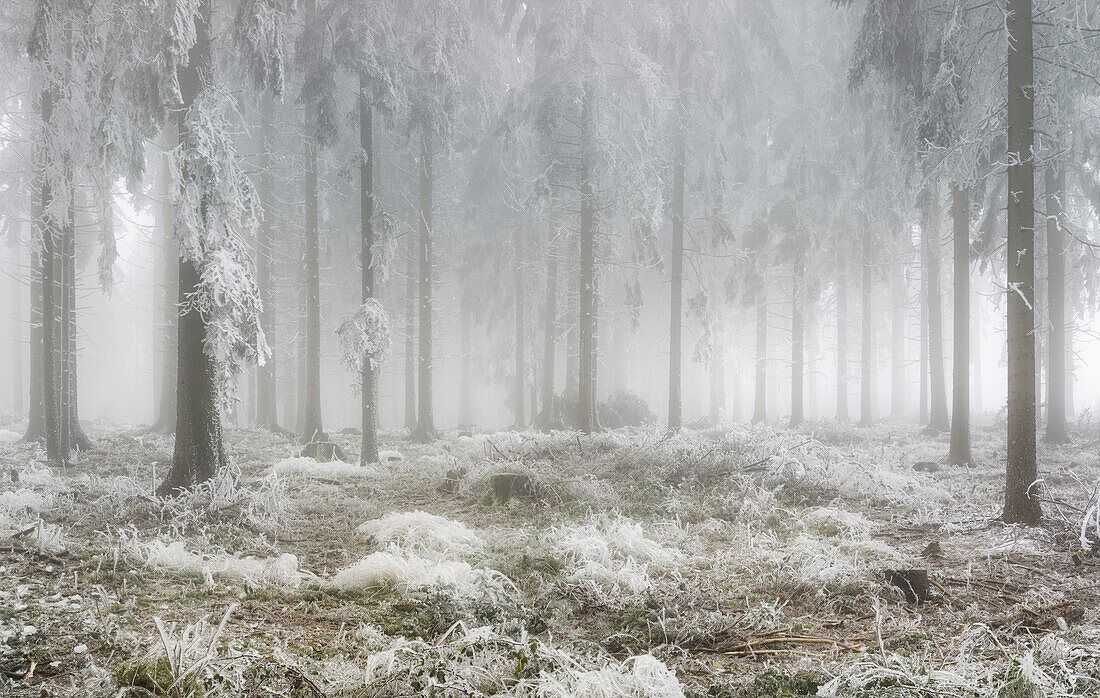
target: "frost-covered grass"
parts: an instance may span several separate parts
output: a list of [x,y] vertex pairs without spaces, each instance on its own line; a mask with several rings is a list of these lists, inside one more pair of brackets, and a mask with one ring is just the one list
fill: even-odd
[[[0,590],[0,694],[10,689],[112,695],[133,672],[181,674],[207,696],[264,695],[344,695],[422,695],[432,685],[441,696],[755,697],[770,695],[901,696],[1100,695],[1100,602],[1095,585],[1096,498],[1097,458],[1078,447],[1043,448],[1041,469],[1047,482],[1051,525],[1033,531],[994,523],[1002,481],[1003,433],[976,427],[972,468],[913,468],[946,454],[946,441],[898,424],[863,430],[827,422],[791,432],[757,426],[670,436],[662,430],[629,430],[594,435],[514,433],[449,436],[427,446],[387,437],[377,467],[297,458],[297,443],[259,431],[229,431],[235,469],[185,497],[162,499],[153,495],[171,452],[171,439],[124,430],[93,430],[98,448],[64,471],[42,466],[33,445],[0,444],[0,575],[13,581]],[[886,582],[886,570],[925,568],[936,583],[931,604],[911,606]],[[523,476],[506,503],[491,491],[497,474]],[[358,438],[339,436],[341,447],[354,456]],[[33,658],[37,668],[26,686],[18,677]]]

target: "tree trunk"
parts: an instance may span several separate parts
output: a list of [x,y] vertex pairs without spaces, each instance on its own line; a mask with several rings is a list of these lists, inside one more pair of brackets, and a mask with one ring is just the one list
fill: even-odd
[[[181,258],[179,265],[179,303],[182,311],[178,320],[177,413],[176,434],[172,468],[157,492],[169,494],[195,486],[212,478],[228,464],[223,438],[217,381],[216,361],[206,350],[207,325],[203,317],[188,301],[199,290],[201,275],[195,261]],[[196,41],[190,50],[188,64],[180,70],[180,85],[185,109],[191,108],[201,87],[200,72],[210,70],[211,58],[210,35],[210,1],[205,0],[201,3],[196,20]],[[182,140],[188,140],[183,133],[185,110],[178,114]],[[184,171],[180,174],[184,179],[201,174]],[[207,213],[204,205],[201,210],[202,222],[206,224]]]
[[92,443],[83,430],[79,420],[78,397],[76,327],[76,305],[75,188],[70,172],[70,199],[68,224],[63,231],[61,289],[63,294],[61,319],[62,385],[62,431],[63,453],[67,461],[72,450],[87,451],[92,448]]
[[[43,421],[47,458],[49,462],[63,466],[68,464],[63,458],[60,432],[60,415],[56,334],[58,314],[55,302],[55,290],[57,286],[57,222],[51,210],[53,197],[52,186],[45,170],[48,166],[42,153],[43,161],[40,165],[40,199],[42,203],[41,219],[39,224],[42,268],[42,354],[41,358]],[[42,123],[47,127],[51,126],[54,96],[53,92],[47,91],[42,94],[41,107]]]
[[524,352],[525,336],[524,322],[525,300],[525,285],[523,259],[523,231],[521,225],[517,225],[513,234],[514,261],[515,351],[514,355],[515,363],[514,397],[515,403],[515,429],[522,430],[526,425],[527,421],[525,413],[525,394],[526,369]]
[[420,208],[419,233],[419,348],[418,375],[418,404],[416,438],[420,443],[427,443],[437,438],[434,420],[432,390],[432,289],[433,239],[434,232],[432,216],[433,200],[433,155],[429,137],[424,134],[421,143],[419,200]]
[[677,133],[673,166],[672,228],[671,277],[670,343],[669,393],[668,424],[670,430],[679,430],[682,425],[682,316],[684,241],[684,138],[682,130]]
[[945,376],[945,367],[943,349],[943,328],[940,268],[940,224],[942,217],[938,185],[933,185],[930,196],[931,200],[930,213],[928,224],[924,229],[925,262],[928,270],[928,333],[930,393],[928,431],[945,432],[949,430],[949,419],[947,410]]
[[[271,96],[265,95],[263,99],[263,139],[260,164],[259,193],[263,219],[258,231],[256,243],[256,262],[257,284],[262,306],[261,323],[270,346],[276,347],[276,317],[273,284],[274,251],[276,238],[274,231],[275,222],[278,217],[274,191],[274,154],[276,146],[274,142],[274,109]],[[281,432],[277,411],[277,367],[274,349],[263,365],[257,368],[256,381],[256,425],[274,432]]]
[[[927,265],[922,262],[920,266],[920,297],[919,301],[920,309],[918,321],[919,329],[920,358],[919,365],[919,424],[928,425],[928,388],[929,384],[928,365],[928,354],[929,350],[928,341],[928,284]],[[923,250],[924,245],[922,240],[921,249],[922,260],[924,255]]]
[[795,268],[792,283],[791,345],[792,349],[791,360],[791,411],[789,428],[796,428],[804,422],[803,388],[804,374],[804,321],[803,317],[801,284],[804,271],[803,263],[799,262]]
[[543,378],[540,426],[544,431],[548,431],[556,420],[554,416],[556,344],[557,326],[556,318],[557,312],[557,291],[558,261],[552,239],[547,251],[547,282],[544,315]]
[[[373,225],[375,197],[374,182],[373,116],[368,101],[364,76],[359,76],[359,125],[360,147],[364,154],[360,169],[361,243],[361,292],[363,303],[374,298],[376,293],[373,263],[374,236]],[[361,379],[361,432],[360,465],[378,462],[378,369],[369,358],[364,357]]]
[[461,354],[460,361],[459,412],[459,425],[463,427],[471,427],[475,422],[473,411],[471,376],[471,314],[468,301],[464,298],[460,304],[459,331],[460,350]]
[[149,428],[151,432],[168,434],[173,432],[176,423],[177,343],[179,309],[177,305],[178,287],[179,252],[173,230],[175,212],[170,200],[170,167],[168,151],[177,147],[179,139],[176,123],[167,123],[163,130],[165,141],[165,152],[160,159],[161,169],[158,179],[158,196],[161,201],[157,211],[161,238],[159,266],[162,272],[161,284],[162,298],[161,344],[162,350],[159,396],[154,424]]
[[838,259],[838,267],[836,283],[837,323],[837,349],[836,356],[837,362],[836,369],[837,381],[836,404],[836,420],[840,422],[849,422],[847,366],[848,362],[847,351],[847,319],[848,311],[846,270],[843,262]]
[[1037,480],[1034,322],[1034,163],[1032,158],[1034,109],[1032,17],[1032,0],[1009,0],[1008,29],[1010,38],[1007,59],[1008,71],[1008,225],[1006,254],[1008,287],[1007,314],[1008,356],[1007,440],[1006,499],[1003,517],[1006,523],[1038,524],[1042,516],[1038,498],[1032,496],[1032,485]]
[[860,427],[870,427],[873,423],[873,378],[872,374],[874,343],[871,306],[872,304],[873,276],[871,228],[869,224],[865,224],[862,243],[863,258],[862,264],[861,305],[861,362],[860,385]]
[[410,230],[406,255],[405,318],[405,353],[404,376],[404,427],[411,434],[415,432],[417,412],[416,405],[416,355],[415,351],[416,289],[417,236],[412,233],[419,227],[416,223]]
[[582,104],[582,147],[580,177],[580,256],[578,346],[579,359],[578,372],[579,429],[584,433],[590,433],[595,429],[596,417],[594,413],[595,393],[595,334],[596,330],[595,279],[595,202],[587,151],[591,117],[591,102],[590,87],[586,86]]
[[1066,326],[1065,299],[1066,295],[1065,272],[1064,214],[1062,204],[1065,188],[1065,176],[1063,168],[1051,164],[1045,171],[1048,292],[1050,331],[1048,341],[1047,422],[1044,440],[1051,443],[1065,443],[1069,441],[1066,407]]
[[[1074,290],[1069,295],[1069,302],[1067,324],[1065,339],[1066,347],[1066,375],[1065,390],[1066,394],[1065,407],[1067,420],[1075,418],[1074,381],[1074,335],[1076,328],[1076,306],[1080,297],[1076,283],[1073,283]],[[1067,251],[1063,250],[1063,256]]]
[[[718,425],[724,422],[727,411],[726,392],[725,330],[722,311],[717,311],[714,318],[714,348],[710,364],[710,421],[712,425]],[[719,294],[715,293],[714,298],[718,298]]]
[[12,389],[12,399],[13,417],[17,418],[24,413],[24,376],[25,366],[23,360],[23,323],[22,310],[23,304],[22,291],[21,266],[22,260],[21,249],[16,238],[16,243],[13,249],[13,270],[11,278],[12,291],[11,296],[11,305]]
[[44,284],[44,269],[41,246],[43,219],[44,215],[41,196],[45,188],[44,183],[38,183],[38,190],[33,196],[31,220],[34,231],[29,247],[30,267],[29,319],[29,348],[28,352],[29,384],[28,427],[22,439],[25,442],[37,442],[45,436],[43,376],[43,338],[44,320],[42,300]]
[[[305,217],[304,264],[306,287],[306,316],[304,421],[301,436],[303,442],[323,441],[327,438],[323,430],[320,382],[320,306],[318,165],[317,144],[312,134],[305,139]],[[311,117],[306,129],[314,127],[315,119]]]
[[971,460],[970,437],[970,411],[969,388],[970,351],[969,342],[970,309],[969,305],[970,297],[969,278],[970,272],[969,191],[960,185],[952,187],[954,287],[954,310],[953,401],[951,420],[950,447],[947,461],[957,465],[968,464]]
[[905,364],[906,302],[906,287],[904,274],[898,272],[891,281],[892,295],[891,330],[891,417],[900,418],[904,416],[906,411],[905,388],[905,376],[906,368]]
[[767,389],[767,307],[765,285],[761,283],[758,290],[756,328],[755,377],[755,384],[754,405],[752,423],[764,423],[767,419],[766,405]]
[[971,290],[971,329],[970,352],[972,364],[971,391],[972,414],[981,414],[985,411],[982,397],[984,384],[982,375],[981,342],[982,328],[980,306],[981,297],[975,290]]

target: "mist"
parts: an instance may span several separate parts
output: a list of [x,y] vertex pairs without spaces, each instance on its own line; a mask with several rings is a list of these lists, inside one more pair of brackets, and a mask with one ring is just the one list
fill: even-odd
[[690,0],[7,0],[0,12],[0,570],[12,583],[0,590],[0,694],[219,696],[649,696],[1096,695],[1098,488],[1100,209],[1100,6],[1093,0]]

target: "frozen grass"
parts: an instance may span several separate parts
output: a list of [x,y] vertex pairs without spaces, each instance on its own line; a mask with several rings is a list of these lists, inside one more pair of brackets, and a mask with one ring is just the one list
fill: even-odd
[[136,562],[157,570],[202,578],[208,586],[216,579],[242,582],[249,587],[276,586],[295,587],[311,575],[299,569],[297,556],[289,553],[284,553],[272,558],[241,557],[231,556],[224,553],[201,553],[190,551],[182,540],[166,543],[158,539],[145,543],[130,539],[125,544],[125,552]]
[[[229,431],[241,470],[185,498],[154,498],[150,464],[171,450],[170,438],[96,435],[101,448],[64,472],[31,465],[30,445],[0,451],[20,480],[0,480],[0,503],[22,528],[43,519],[43,537],[24,534],[0,562],[15,584],[1,599],[14,609],[0,623],[0,654],[17,658],[38,650],[66,661],[60,668],[74,685],[106,686],[122,655],[166,662],[165,642],[150,630],[156,613],[182,623],[165,631],[169,652],[199,617],[222,618],[228,598],[249,589],[247,621],[228,624],[212,656],[195,673],[207,698],[247,695],[314,695],[310,681],[328,695],[391,695],[518,696],[529,698],[784,695],[784,682],[806,667],[817,672],[822,695],[863,697],[1100,695],[1100,640],[1092,588],[1095,559],[1073,567],[1069,556],[1098,535],[1095,511],[1037,531],[991,523],[1003,474],[1001,434],[977,431],[974,448],[981,460],[969,470],[914,471],[912,463],[942,457],[943,438],[918,439],[915,430],[889,426],[864,430],[834,424],[793,434],[756,426],[710,433],[639,430],[593,435],[488,434],[417,445],[385,436],[384,445],[400,447],[405,462],[363,469],[350,464],[283,459],[296,445],[264,433]],[[1091,510],[1092,461],[1068,447],[1042,460],[1050,497]],[[884,585],[884,569],[926,567],[953,597],[913,607]],[[512,499],[505,507],[483,501],[491,473],[530,473],[536,497]],[[797,633],[819,638],[819,643],[775,645],[779,652],[752,657],[719,656],[746,641]],[[117,527],[133,531],[137,568],[118,567],[109,547]],[[753,684],[768,657],[782,686],[761,694]],[[254,617],[280,618],[277,635],[250,632]],[[52,532],[62,534],[64,566],[45,556]],[[180,662],[186,670],[206,657],[200,643]],[[942,543],[943,557],[925,558],[919,552],[933,539]],[[1085,616],[1064,614],[1064,603],[1081,603]],[[1015,632],[1042,619],[1050,631]],[[302,568],[338,571],[317,579]],[[215,589],[197,590],[195,580],[216,581]],[[859,651],[829,645],[831,635]]]
[[570,567],[569,578],[576,582],[593,582],[611,595],[623,593],[639,594],[652,586],[650,575],[651,567],[671,566],[680,558],[678,551],[667,547],[647,535],[642,524],[622,516],[596,516],[589,523],[578,526],[557,526],[548,531],[547,538],[554,552],[567,560]]
[[22,438],[21,435],[13,431],[5,429],[0,429],[0,444],[13,444],[18,442]]
[[320,462],[308,457],[294,457],[281,460],[273,466],[273,472],[280,476],[289,477],[296,476],[340,481],[355,478],[377,478],[380,474],[379,468],[372,466],[363,466],[337,461]]
[[484,549],[485,541],[461,522],[420,511],[390,513],[378,519],[367,521],[356,528],[357,532],[368,536],[381,545],[395,544],[403,549],[440,555],[466,555]]
[[456,560],[426,558],[392,545],[388,550],[375,552],[338,571],[326,584],[341,591],[363,591],[386,589],[406,592],[433,587],[444,587],[456,597],[466,599],[488,598],[497,603],[502,601],[514,586],[503,574],[495,570],[473,567],[467,562]]

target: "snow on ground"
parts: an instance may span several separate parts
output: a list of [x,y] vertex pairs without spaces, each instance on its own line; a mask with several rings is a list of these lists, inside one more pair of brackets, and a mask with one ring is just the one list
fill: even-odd
[[[971,469],[939,465],[947,442],[898,424],[862,430],[823,422],[792,433],[757,426],[676,435],[644,430],[593,435],[508,433],[448,436],[426,447],[387,437],[384,465],[368,467],[293,457],[294,442],[259,432],[230,431],[235,470],[184,499],[161,500],[152,493],[171,451],[171,440],[122,429],[94,432],[98,448],[63,471],[39,465],[33,445],[0,444],[0,562],[0,663],[0,693],[127,695],[127,686],[178,682],[186,696],[299,695],[308,684],[312,695],[418,695],[431,684],[444,696],[877,696],[1100,695],[1100,604],[1092,546],[1098,458],[1083,447],[1045,447],[1041,455],[1049,523],[1040,530],[1006,526],[995,522],[1002,485],[1003,432],[977,428]],[[888,582],[887,571],[927,570],[932,599],[916,606]],[[358,445],[350,435],[341,446],[351,454]],[[181,659],[169,666],[165,647]]]

